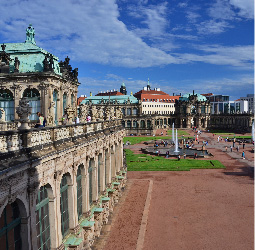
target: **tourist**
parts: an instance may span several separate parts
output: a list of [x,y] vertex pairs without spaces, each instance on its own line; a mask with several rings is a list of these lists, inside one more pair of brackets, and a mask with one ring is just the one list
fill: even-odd
[[230,147],[231,153],[233,149],[231,145]]
[[214,138],[214,133],[213,136]]
[[194,153],[194,159],[196,159],[196,153]]
[[163,132],[161,132],[161,136],[163,136]]
[[186,159],[186,153],[184,153],[183,157],[184,155],[184,159]]
[[233,149],[235,146],[235,139],[233,142]]
[[45,127],[47,123],[46,117],[43,116],[43,114],[41,115],[44,117],[43,122],[43,127]]
[[243,143],[243,150],[245,147],[245,143]]
[[237,151],[238,153],[239,151],[239,147],[238,145],[236,149]]
[[242,154],[242,158],[245,159],[245,154],[243,150]]
[[78,115],[75,119],[75,123],[78,124],[79,123],[79,119]]
[[179,153],[178,157],[178,161],[180,161],[181,157]]
[[92,116],[88,115],[86,120],[88,121],[86,122],[91,122],[91,117]]
[[67,123],[67,115],[65,113],[62,118],[62,125],[66,125]]
[[228,147],[226,146],[225,148],[227,153],[227,149]]
[[40,112],[37,112],[38,120],[38,121],[35,126],[35,128],[43,127],[43,124],[44,118]]

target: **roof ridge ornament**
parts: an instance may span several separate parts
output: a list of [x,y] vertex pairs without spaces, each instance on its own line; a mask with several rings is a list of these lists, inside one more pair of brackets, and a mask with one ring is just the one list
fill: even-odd
[[28,28],[26,30],[26,41],[24,42],[29,43],[31,43],[35,45],[36,45],[35,38],[34,40],[35,34],[35,30],[32,26],[32,24],[29,24]]

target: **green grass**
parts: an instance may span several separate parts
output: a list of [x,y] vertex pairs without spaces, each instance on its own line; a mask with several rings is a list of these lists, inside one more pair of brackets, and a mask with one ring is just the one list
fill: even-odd
[[[125,142],[129,141],[131,145],[132,145],[143,142],[144,141],[148,141],[155,140],[153,141],[160,140],[165,140],[169,139],[168,140],[172,138],[171,136],[147,136],[141,137],[132,136],[128,137],[124,137],[123,139],[123,143],[127,143]],[[184,137],[183,139],[188,139],[188,137]],[[180,136],[177,138],[182,139],[182,137]],[[192,136],[189,138],[193,138]]]
[[[177,130],[177,132],[178,136],[187,135],[189,135],[189,133],[183,130]],[[172,135],[172,130],[168,130],[167,133],[168,135]]]
[[226,137],[230,138],[243,139],[251,139],[251,136],[222,136],[222,138],[228,138]]
[[210,130],[209,132],[216,135],[222,135],[220,134],[225,135],[232,135],[236,134],[228,131],[220,130]]
[[131,150],[127,149],[125,149],[127,166],[128,171],[188,171],[191,169],[214,169],[225,168],[225,166],[220,162],[216,160],[206,160],[182,159],[179,161],[176,159],[166,159],[162,157],[156,156],[152,156],[144,154],[134,154]]

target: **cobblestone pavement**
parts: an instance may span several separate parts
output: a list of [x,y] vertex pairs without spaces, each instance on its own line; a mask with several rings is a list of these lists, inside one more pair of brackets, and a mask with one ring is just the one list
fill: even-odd
[[[116,208],[115,213],[110,224],[111,229],[105,235],[100,247],[93,249],[116,250],[166,250],[170,249],[177,250],[219,250],[247,250],[254,249],[254,191],[253,174],[251,170],[253,166],[254,156],[251,152],[253,145],[246,143],[244,150],[246,155],[246,160],[241,159],[242,144],[239,151],[230,152],[230,147],[233,143],[223,141],[217,142],[217,137],[209,133],[203,133],[199,137],[199,141],[208,140],[207,150],[213,154],[212,159],[220,160],[225,165],[227,169],[198,169],[185,172],[169,172],[165,171],[151,172],[128,172],[128,180],[127,189]],[[137,153],[144,144],[128,146]],[[195,147],[201,148],[201,144],[195,143]],[[148,183],[153,183],[151,191]],[[194,136],[194,132],[190,132],[190,136]]]

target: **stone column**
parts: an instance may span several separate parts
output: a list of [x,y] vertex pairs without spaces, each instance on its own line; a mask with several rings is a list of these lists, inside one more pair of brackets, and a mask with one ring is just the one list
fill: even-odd
[[93,202],[97,202],[98,198],[98,152],[95,156],[94,161],[94,165],[92,173],[92,198]]
[[89,175],[88,171],[89,165],[89,158],[87,158],[86,161],[85,165],[84,163],[85,168],[85,172],[83,176],[82,174],[82,205],[83,215],[86,217],[89,210],[90,210],[89,197]]
[[115,146],[112,146],[111,149],[111,181],[114,176],[115,178],[116,172],[116,167],[115,169],[116,165],[115,167],[116,162],[115,155]]
[[76,178],[72,178],[74,179],[74,183],[72,183],[68,184],[68,203],[69,221],[69,227],[71,232],[75,231],[76,226],[77,228],[78,222],[77,205],[77,187]]
[[102,193],[105,189],[105,152],[103,149],[103,151],[100,155],[100,167],[99,165],[100,169],[100,188],[99,192]]
[[112,149],[108,148],[106,152],[106,158],[105,162],[106,172],[106,181],[105,185],[107,186],[107,184],[111,183],[111,154],[110,150]]

